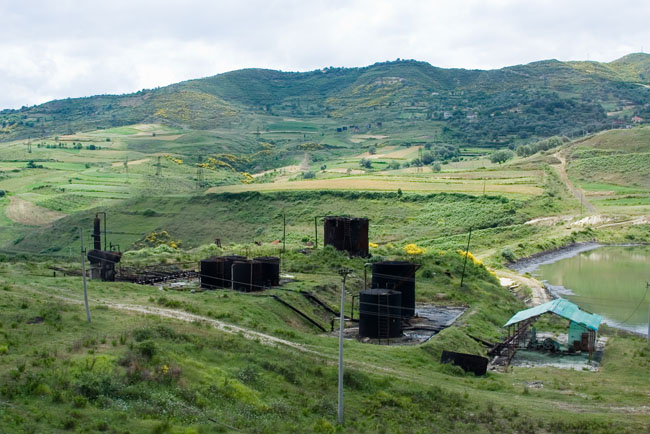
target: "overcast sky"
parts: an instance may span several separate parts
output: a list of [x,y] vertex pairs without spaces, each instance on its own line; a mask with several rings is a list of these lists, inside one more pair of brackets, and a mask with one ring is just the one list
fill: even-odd
[[400,58],[426,61],[436,66],[489,69],[546,59],[611,61],[626,54],[650,49],[650,2],[637,0],[580,1],[564,0],[433,0],[427,1],[393,0],[324,1],[312,0],[221,1],[73,0],[32,1],[0,0],[0,109],[37,104],[54,99],[108,93],[126,93],[247,67],[259,67],[295,71],[305,71],[330,66],[365,66],[376,62]]

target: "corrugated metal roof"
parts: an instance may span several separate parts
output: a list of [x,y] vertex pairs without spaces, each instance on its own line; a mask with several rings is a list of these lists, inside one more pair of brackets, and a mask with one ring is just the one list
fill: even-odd
[[565,299],[559,298],[549,302],[524,310],[518,312],[504,325],[507,326],[518,323],[527,319],[541,315],[545,313],[551,312],[582,325],[592,330],[598,330],[600,324],[602,320],[602,316],[580,310],[578,306]]

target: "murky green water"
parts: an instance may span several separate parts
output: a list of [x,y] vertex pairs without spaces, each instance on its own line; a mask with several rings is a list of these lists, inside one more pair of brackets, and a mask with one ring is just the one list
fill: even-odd
[[564,258],[552,263],[540,265],[532,274],[543,280],[547,281],[552,292],[559,296],[569,299],[585,310],[601,314],[607,323],[647,334],[649,294],[645,283],[650,281],[650,246],[621,247],[617,246],[606,246],[580,253],[570,258]]

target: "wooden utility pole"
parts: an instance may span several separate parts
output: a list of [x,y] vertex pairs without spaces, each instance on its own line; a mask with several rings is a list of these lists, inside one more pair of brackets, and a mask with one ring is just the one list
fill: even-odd
[[86,312],[88,323],[91,323],[91,317],[89,307],[87,292],[86,270],[85,267],[85,253],[83,235],[83,230],[84,229],[80,228],[81,250],[82,277],[83,284],[84,300]]
[[343,423],[343,376],[344,372],[343,365],[343,343],[344,323],[345,319],[344,316],[345,294],[346,289],[345,286],[346,277],[352,270],[346,268],[338,270],[342,278],[340,314],[339,345],[339,354],[338,377],[338,416],[337,421],[341,426]]
[[[649,300],[649,305],[648,322],[648,336],[647,338],[649,342],[650,340],[650,302]],[[650,282],[647,282],[646,285],[649,290],[650,288]]]

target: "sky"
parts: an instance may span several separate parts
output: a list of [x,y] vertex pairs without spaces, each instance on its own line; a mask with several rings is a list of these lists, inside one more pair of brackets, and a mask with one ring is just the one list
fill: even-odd
[[301,0],[232,1],[98,0],[0,0],[0,109],[34,105],[55,99],[110,93],[121,94],[244,68],[258,67],[292,71],[307,71],[330,66],[356,67],[399,58],[426,61],[435,66],[451,68],[492,69],[546,59],[611,61],[630,53],[650,49],[650,2],[641,1],[503,0]]

